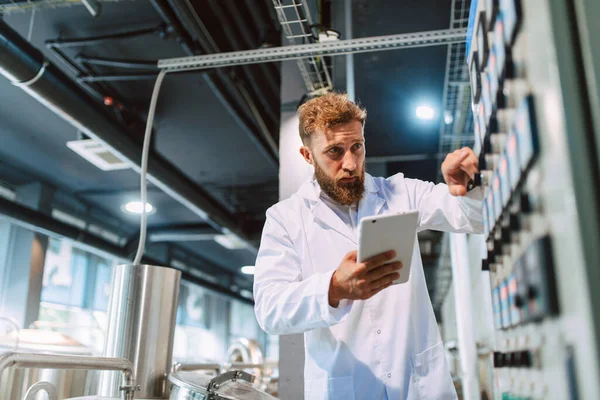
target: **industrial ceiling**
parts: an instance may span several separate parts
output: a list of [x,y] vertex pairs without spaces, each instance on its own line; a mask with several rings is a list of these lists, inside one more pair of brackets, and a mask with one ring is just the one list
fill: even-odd
[[[278,149],[280,109],[294,109],[308,90],[296,62],[286,61],[168,75],[159,98],[151,154],[164,168],[163,183],[169,184],[167,177],[176,176],[179,187],[192,202],[197,198],[217,211],[218,218],[207,220],[151,182],[147,198],[157,209],[148,219],[150,236],[148,254],[167,264],[175,259],[201,272],[203,277],[224,276],[216,283],[231,291],[251,288],[251,279],[239,275],[240,266],[253,264],[266,209],[278,200]],[[6,28],[16,31],[28,45],[36,49],[70,81],[94,112],[113,123],[115,139],[140,147],[158,59],[288,45],[275,5],[291,3],[268,0],[221,1],[211,0],[93,1],[99,11],[95,18],[89,8],[77,1],[51,0],[21,2],[14,0],[0,0],[0,8]],[[14,190],[27,183],[40,182],[55,189],[54,208],[116,234],[112,244],[123,248],[123,254],[131,253],[138,231],[138,218],[122,213],[121,205],[138,196],[139,176],[133,169],[102,171],[65,145],[87,135],[6,79],[0,79],[0,184]],[[356,99],[368,109],[369,118],[366,126],[368,169],[387,176],[401,171],[411,177],[437,181],[439,156],[449,45],[354,55]],[[468,12],[469,2],[429,0],[413,1],[355,0],[352,5],[354,38],[447,29],[458,4]],[[312,21],[334,28],[344,39],[343,2],[306,1]],[[334,89],[345,90],[343,57],[324,58]],[[440,248],[439,236],[428,232],[422,239],[432,241],[432,249],[425,259],[426,269],[434,270]],[[437,110],[434,120],[424,121],[414,118],[415,107],[424,102]],[[247,242],[230,241],[220,225],[227,225]],[[291,89],[282,93],[281,70],[293,71],[284,86]]]

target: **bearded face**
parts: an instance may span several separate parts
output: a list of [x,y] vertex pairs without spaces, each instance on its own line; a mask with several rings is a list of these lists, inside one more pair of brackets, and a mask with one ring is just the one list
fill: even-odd
[[365,188],[364,184],[365,174],[365,162],[363,162],[362,168],[356,170],[352,172],[342,171],[337,176],[333,177],[329,176],[317,163],[314,164],[315,176],[322,190],[333,200],[341,205],[349,205],[356,204],[361,200]]
[[365,187],[365,153],[363,127],[360,121],[354,120],[349,122],[337,125],[314,132],[311,136],[310,141],[303,146],[300,151],[306,161],[314,167],[315,175],[318,182],[323,191],[333,200],[342,205],[350,205],[358,203],[362,198]]

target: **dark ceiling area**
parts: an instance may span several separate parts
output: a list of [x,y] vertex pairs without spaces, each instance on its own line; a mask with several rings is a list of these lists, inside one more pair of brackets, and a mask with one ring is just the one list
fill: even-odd
[[[417,105],[426,104],[438,110],[442,109],[442,95],[446,62],[446,45],[393,51],[355,54],[355,74],[357,99],[368,109],[368,121],[366,129],[367,155],[372,157],[426,154],[435,157],[439,144],[440,113],[432,120],[420,120],[414,117]],[[358,37],[380,36],[434,30],[447,29],[450,18],[451,1],[438,1],[434,0],[389,2],[384,0],[362,0],[354,2],[353,36]],[[434,159],[430,160],[388,163],[387,168],[388,176],[402,171],[407,176],[435,182],[437,163]]]
[[[253,265],[266,209],[278,201],[278,150],[280,115],[283,103],[297,104],[307,91],[296,68],[295,92],[282,93],[282,63],[265,63],[167,75],[158,99],[151,155],[182,176],[188,187],[185,192],[204,196],[247,241],[218,242],[216,236],[228,240],[228,233],[151,183],[147,197],[157,210],[148,217],[149,235],[148,254],[166,263],[170,253],[202,272],[224,271],[240,287],[251,288],[251,280],[238,274],[242,265]],[[287,45],[272,0],[173,0],[99,1],[101,13],[94,18],[82,4],[32,7],[36,2],[0,0],[0,12],[5,23],[85,92],[91,106],[119,128],[118,134],[140,149],[159,59]],[[41,182],[54,190],[54,208],[101,227],[119,238],[114,242],[130,254],[138,236],[138,217],[124,214],[121,208],[128,201],[139,199],[139,174],[131,169],[103,171],[78,155],[65,143],[88,138],[81,131],[5,78],[0,79],[0,184],[15,190],[28,183]],[[393,157],[409,155],[428,155],[423,160],[405,161],[401,158],[386,162],[378,170],[432,181],[436,180],[441,111],[430,121],[415,119],[415,106],[425,103],[440,111],[442,104],[447,45],[354,55],[357,99],[369,110],[366,131],[368,157]],[[353,38],[448,29],[451,0],[411,1],[357,0],[353,2]],[[341,11],[339,1],[308,1],[320,23],[330,23]],[[425,233],[424,238],[435,242],[430,256],[425,258],[426,265],[434,265],[440,236]],[[344,90],[345,84],[334,70],[343,64],[333,62],[334,90]],[[340,32],[344,39],[343,26],[331,26]]]

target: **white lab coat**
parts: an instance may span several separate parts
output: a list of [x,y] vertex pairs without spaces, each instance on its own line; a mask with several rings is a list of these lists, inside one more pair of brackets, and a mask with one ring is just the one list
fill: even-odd
[[[351,400],[356,399],[457,399],[445,358],[445,353],[427,289],[419,249],[416,243],[409,283],[389,287],[366,301],[342,301],[338,308],[329,307],[328,292],[331,276],[347,252],[357,249],[357,238],[354,230],[347,226],[320,198],[320,186],[311,179],[302,185],[296,194],[268,209],[256,266],[254,281],[255,311],[260,326],[268,333],[281,335],[304,332],[305,339],[305,398],[310,400],[325,399]],[[480,233],[482,229],[481,204],[481,190],[477,188],[464,197],[453,197],[445,184],[435,184],[406,178],[401,173],[387,179],[371,177],[368,173],[365,178],[365,194],[358,207],[358,219],[368,216],[415,209],[419,210],[419,230],[431,229],[456,232]]]

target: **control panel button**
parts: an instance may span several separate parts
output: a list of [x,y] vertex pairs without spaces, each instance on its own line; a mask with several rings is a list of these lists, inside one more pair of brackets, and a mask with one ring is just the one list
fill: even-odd
[[[500,283],[500,297],[501,301],[500,308],[501,306],[502,325],[501,323],[502,328],[507,328],[511,326],[510,313],[510,309],[508,297],[508,288],[506,280],[505,280]],[[510,366],[510,361],[509,364]]]
[[544,318],[545,316],[558,314],[558,302],[554,271],[553,259],[550,238],[547,236],[536,240],[530,245],[526,251],[522,260],[524,263],[527,273],[528,288],[529,308],[529,315],[531,319],[538,320]]
[[501,186],[500,189],[502,200],[503,207],[507,206],[510,200],[511,196],[511,185],[509,179],[509,172],[508,159],[505,152],[500,157],[498,164],[498,173],[500,178],[500,182]]
[[504,41],[504,24],[503,17],[501,16],[496,19],[494,26],[494,41],[493,52],[496,58],[496,73],[498,77],[499,81],[501,81],[505,70],[506,58],[506,47]]
[[504,363],[504,354],[500,352],[494,352],[493,359],[493,363],[495,368],[501,368],[505,366]]
[[528,193],[522,190],[519,194],[520,204],[520,208],[521,212],[525,214],[529,214],[533,212],[533,207],[532,202]]
[[516,305],[517,291],[517,287],[516,274],[513,272],[507,279],[508,288],[509,308],[511,325],[514,326],[518,325],[520,322],[520,312],[519,307],[518,309]]
[[481,73],[482,79],[482,100],[484,123],[485,126],[489,126],[491,117],[493,112],[492,97],[490,77],[488,73]]
[[518,323],[522,323],[527,322],[528,318],[529,288],[527,280],[527,272],[523,264],[522,259],[518,259],[513,266],[513,270],[515,278],[516,287],[515,302],[515,306],[517,309],[519,314],[518,319]]
[[495,287],[492,292],[493,307],[494,315],[494,323],[495,327],[497,330],[502,329],[502,320],[500,300],[500,289],[499,287]]
[[532,96],[527,96],[520,105],[515,115],[514,130],[518,138],[518,145],[519,163],[522,171],[526,171],[535,159],[539,151],[538,137],[537,132],[537,126],[535,116],[534,102]]
[[512,231],[516,232],[520,231],[522,226],[521,219],[519,215],[515,213],[510,213],[509,218],[509,229]]
[[498,170],[496,170],[492,182],[492,189],[494,200],[494,211],[496,216],[496,220],[498,220],[502,213],[504,203],[502,198],[501,189],[502,184],[500,175]]
[[530,368],[533,366],[533,362],[531,353],[532,352],[524,350],[526,351],[522,351],[521,350],[519,359],[520,361],[519,366],[523,368]]
[[515,306],[519,309],[521,309],[525,303],[521,296],[518,294],[516,295],[515,296]]
[[518,140],[517,136],[512,128],[507,137],[506,142],[506,155],[508,163],[509,179],[512,191],[516,189],[520,181],[521,173],[520,165],[520,161],[518,153]]
[[487,195],[486,199],[486,203],[488,215],[488,219],[490,232],[491,232],[495,229],[496,219],[494,203],[494,199],[492,190],[490,190]]

